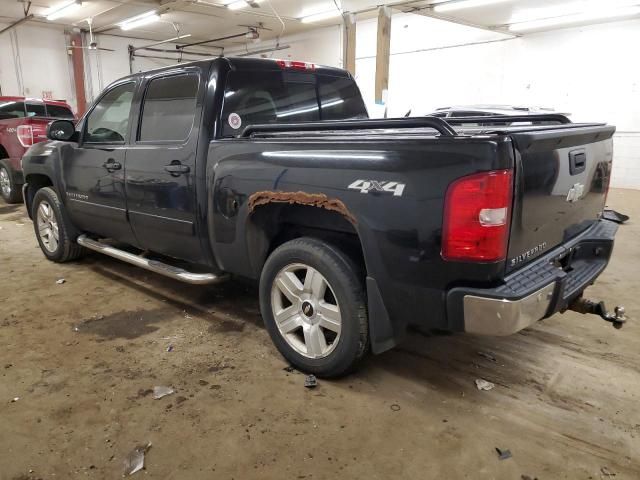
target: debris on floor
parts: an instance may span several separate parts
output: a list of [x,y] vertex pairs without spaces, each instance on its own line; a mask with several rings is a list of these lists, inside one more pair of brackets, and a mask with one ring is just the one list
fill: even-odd
[[128,476],[133,474],[143,469],[144,467],[145,455],[151,447],[151,442],[146,443],[148,444],[142,445],[138,445],[129,453],[124,462],[124,476]]
[[402,410],[401,409],[400,405],[396,404],[392,404],[390,407],[391,410],[395,412],[398,411]]
[[497,361],[496,357],[492,354],[487,352],[482,351],[478,351],[477,354],[493,362],[497,362]]
[[613,472],[605,466],[601,468],[601,472],[604,476],[608,477],[612,477],[616,476],[616,473]]
[[67,281],[63,278],[61,278],[57,280],[56,283],[57,284],[63,284]]
[[316,376],[312,374],[305,377],[305,381],[304,386],[307,388],[315,388],[317,385],[317,381]]
[[500,460],[504,460],[508,459],[512,457],[510,450],[506,449],[501,449],[497,447],[495,447],[496,452],[498,453],[498,457]]
[[483,379],[476,379],[475,382],[477,389],[483,391],[487,391],[492,390],[495,386],[495,384],[491,382],[487,381]]
[[630,217],[614,210],[606,209],[603,214],[603,218],[607,220],[609,220],[619,224],[623,224],[624,223],[630,219]]
[[11,403],[13,403],[17,402],[20,398],[21,397],[14,397],[11,401]]
[[174,347],[172,347],[174,346],[170,344],[167,348],[166,351],[168,352],[172,352]]
[[156,399],[160,399],[164,397],[172,394],[176,392],[173,388],[165,386],[154,386],[153,389],[153,398]]
[[524,474],[521,475],[521,480],[538,480],[538,478],[536,477],[532,477],[528,475]]
[[291,373],[295,371],[295,368],[292,366],[286,366],[288,367],[284,367],[283,370],[289,373]]

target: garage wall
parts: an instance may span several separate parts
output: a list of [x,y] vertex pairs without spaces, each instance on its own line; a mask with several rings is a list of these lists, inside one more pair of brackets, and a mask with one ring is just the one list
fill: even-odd
[[[44,91],[51,91],[53,98],[69,100],[75,104],[71,71],[68,56],[66,52],[66,40],[63,29],[53,26],[42,26],[35,24],[25,24],[0,35],[0,86],[3,95],[22,95],[34,97],[41,97]],[[6,25],[0,25],[1,29]]]
[[[41,97],[44,91],[50,91],[55,99],[65,99],[76,109],[72,69],[66,47],[68,39],[63,28],[48,24],[31,22],[17,27],[10,31],[0,35],[0,88],[3,95],[20,95]],[[85,60],[85,79],[87,100],[91,102],[110,82],[129,74],[128,45],[139,46],[153,43],[149,40],[133,39],[103,34],[95,35],[100,47],[112,49],[116,51],[94,51],[84,50]],[[279,58],[303,59],[319,64],[341,66],[341,43],[339,26],[332,26],[297,35],[284,35],[279,45],[290,45],[288,49],[256,56]],[[132,71],[144,71],[174,64],[176,60],[166,60],[136,57]],[[250,51],[267,49],[275,47],[276,41],[258,41],[250,45]],[[246,48],[226,49],[225,55],[247,53]],[[166,44],[157,48],[175,49],[175,44]],[[164,54],[147,52],[148,55],[164,56]],[[191,57],[184,60],[196,59],[200,57]],[[0,28],[7,26],[0,23]]]
[[[392,29],[389,95],[387,105],[389,117],[403,115],[410,109],[415,113],[428,113],[438,107],[460,104],[512,104],[552,107],[561,112],[571,113],[574,121],[606,121],[618,127],[612,186],[640,189],[640,63],[632,60],[629,54],[630,45],[640,45],[640,21],[635,20],[568,29],[507,40],[502,36],[491,32],[463,27],[416,15],[397,14],[393,17]],[[375,67],[375,36],[376,24],[375,20],[358,24],[356,76],[372,113],[378,116],[384,111],[373,103],[373,86]]]

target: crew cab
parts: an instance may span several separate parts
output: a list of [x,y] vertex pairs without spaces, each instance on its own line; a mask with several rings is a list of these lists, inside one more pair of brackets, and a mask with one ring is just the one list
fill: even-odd
[[45,100],[11,96],[0,96],[0,193],[6,202],[11,203],[21,202],[21,190],[23,182],[23,178],[20,161],[27,148],[36,143],[47,140],[46,133],[47,124],[53,119],[74,119],[74,115],[69,105],[63,101]]
[[[583,301],[582,292],[602,273],[611,255],[617,225],[602,218],[612,168],[612,138],[615,128],[604,124],[574,124],[562,115],[531,117],[541,125],[504,126],[504,117],[484,117],[482,128],[473,117],[455,120],[457,127],[438,117],[369,119],[355,80],[347,71],[299,62],[224,57],[131,75],[110,85],[77,124],[60,120],[48,125],[49,142],[33,145],[24,157],[24,198],[43,254],[57,263],[77,259],[84,250],[93,250],[185,282],[211,285],[234,276],[258,280],[261,312],[270,337],[286,359],[300,370],[328,377],[342,375],[354,368],[367,352],[380,353],[398,344],[409,326],[488,335],[509,335],[567,308],[596,310]],[[603,310],[602,316],[618,326],[624,321],[621,309],[614,317]]]

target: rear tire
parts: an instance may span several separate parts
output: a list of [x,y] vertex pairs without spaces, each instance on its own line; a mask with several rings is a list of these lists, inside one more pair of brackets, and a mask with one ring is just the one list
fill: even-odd
[[64,205],[60,201],[58,195],[51,187],[45,187],[37,191],[34,197],[32,209],[32,216],[36,236],[43,254],[50,260],[58,263],[62,263],[77,259],[84,253],[84,249],[76,243],[76,236],[73,234],[74,230],[66,213]]
[[0,194],[7,203],[20,203],[22,200],[22,194],[20,186],[15,184],[12,173],[10,169],[5,162],[0,162]]
[[368,324],[365,289],[357,267],[350,257],[334,246],[312,238],[303,237],[288,242],[280,246],[268,257],[262,272],[260,282],[260,308],[267,329],[275,345],[288,362],[300,370],[325,378],[342,376],[354,370],[367,352],[369,347]]

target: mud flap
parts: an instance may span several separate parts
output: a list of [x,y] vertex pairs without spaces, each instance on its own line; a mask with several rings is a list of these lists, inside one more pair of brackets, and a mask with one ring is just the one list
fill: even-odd
[[379,354],[396,346],[397,341],[392,324],[385,306],[378,286],[376,280],[371,277],[367,277],[366,282],[368,306],[369,333],[372,353]]

